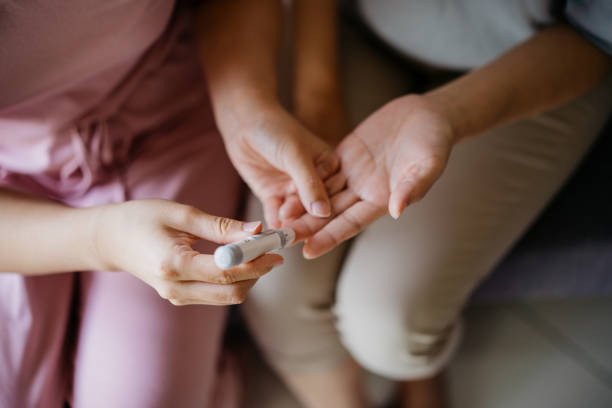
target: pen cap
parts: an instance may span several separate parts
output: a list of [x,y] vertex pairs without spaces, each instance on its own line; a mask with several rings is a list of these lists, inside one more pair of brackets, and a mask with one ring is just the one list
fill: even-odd
[[216,249],[214,255],[214,259],[217,266],[221,269],[228,269],[234,266],[238,265],[242,262],[243,254],[241,249],[237,245],[232,244],[228,245],[222,246]]

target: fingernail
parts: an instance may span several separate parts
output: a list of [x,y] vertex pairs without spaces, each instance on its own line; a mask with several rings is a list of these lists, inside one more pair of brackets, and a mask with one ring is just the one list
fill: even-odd
[[311,204],[311,209],[314,215],[321,217],[327,217],[331,215],[331,210],[330,206],[328,202],[321,200],[319,200]]
[[259,221],[255,221],[253,222],[244,223],[242,229],[242,230],[246,232],[253,232],[257,230],[257,229],[261,224],[261,222]]
[[315,257],[312,252],[310,247],[308,245],[304,245],[304,246],[302,250],[302,257],[308,260],[314,259]]

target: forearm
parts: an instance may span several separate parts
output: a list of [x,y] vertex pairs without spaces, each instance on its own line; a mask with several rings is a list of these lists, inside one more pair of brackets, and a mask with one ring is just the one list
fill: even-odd
[[309,102],[312,98],[319,99],[327,97],[331,94],[340,93],[340,74],[338,53],[337,12],[338,6],[336,0],[294,0],[293,5],[294,66],[294,103],[298,110],[303,101]]
[[233,132],[246,121],[253,120],[254,107],[278,103],[277,86],[277,73],[278,57],[282,27],[282,6],[279,0],[262,0],[258,1],[240,0],[229,1],[215,0],[206,2],[200,9],[198,13],[197,31],[200,56],[208,84],[217,121],[222,133]]
[[54,202],[0,189],[0,271],[20,273],[26,275],[37,275],[78,270],[89,270],[98,268],[95,246],[95,228],[98,214],[96,209],[75,209]]
[[587,41],[578,32],[567,26],[555,26],[547,29],[488,64],[442,87],[429,92],[425,96],[443,111],[444,115],[449,118],[456,141],[482,132],[490,128],[553,108],[579,96],[594,86],[611,71],[612,59]]

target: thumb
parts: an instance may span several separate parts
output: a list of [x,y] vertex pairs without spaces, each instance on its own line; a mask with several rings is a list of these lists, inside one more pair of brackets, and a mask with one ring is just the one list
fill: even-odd
[[411,165],[401,181],[397,182],[392,189],[389,200],[388,209],[391,216],[397,219],[405,207],[420,200],[424,197],[441,174],[441,170],[439,166],[432,165],[433,161],[426,161],[426,162]]
[[398,184],[392,191],[389,199],[388,210],[390,214],[393,218],[398,219],[404,209],[407,205],[411,203],[412,199],[411,194],[414,190],[414,180],[403,182]]
[[261,221],[250,222],[246,222],[224,217],[210,215],[190,206],[182,206],[183,208],[170,216],[169,226],[175,229],[189,233],[205,240],[221,244],[234,242],[245,238],[261,231],[262,225]]

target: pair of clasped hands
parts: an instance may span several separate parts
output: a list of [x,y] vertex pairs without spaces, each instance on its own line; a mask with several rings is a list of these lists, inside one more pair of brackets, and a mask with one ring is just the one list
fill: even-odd
[[[256,115],[244,125],[225,132],[220,125],[229,157],[240,174],[263,204],[266,221],[271,228],[286,226],[296,230],[296,240],[305,241],[302,254],[309,259],[319,256],[351,237],[388,212],[396,219],[406,206],[422,198],[444,170],[453,142],[453,133],[448,121],[434,103],[422,96],[408,95],[389,102],[370,116],[333,148],[334,141],[342,138],[346,122],[340,108],[334,112],[298,112],[295,117],[278,104],[260,107]],[[147,270],[135,274],[155,288],[161,296],[176,305],[195,304],[223,305],[241,303],[258,278],[282,263],[282,257],[276,254],[266,254],[251,262],[226,270],[217,269],[211,255],[200,254],[192,248],[194,241],[201,239],[221,244],[234,242],[259,232],[262,227],[261,222],[247,223],[206,214],[196,209],[171,202],[159,202],[164,213],[180,215],[162,218],[157,224],[158,235],[164,233],[166,251],[161,248],[155,254],[167,254],[151,264],[158,273],[151,277]],[[324,139],[307,129],[317,129]]]

